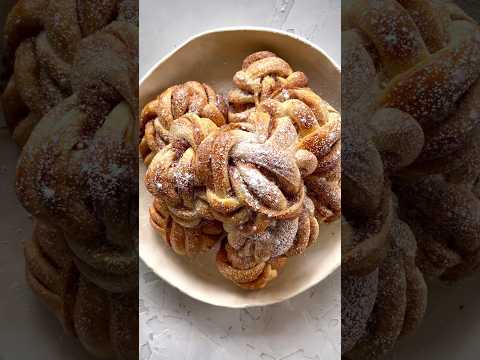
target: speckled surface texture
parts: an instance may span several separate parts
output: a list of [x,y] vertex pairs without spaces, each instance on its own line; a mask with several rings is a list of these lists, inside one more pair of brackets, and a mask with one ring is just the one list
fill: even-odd
[[[44,359],[55,360],[71,359],[76,360],[92,360],[80,346],[77,340],[65,334],[59,323],[33,293],[27,285],[24,272],[23,242],[31,236],[31,219],[28,214],[21,206],[15,197],[15,176],[16,160],[19,154],[18,148],[11,139],[3,118],[3,111],[0,105],[0,283],[1,287],[0,300],[0,360],[22,360]],[[1,0],[0,5],[0,29],[2,28],[7,14],[15,0]],[[0,44],[0,59],[4,55]]]
[[[291,360],[302,359],[340,359],[340,273],[336,273],[319,285],[287,302],[267,307],[239,310],[220,308],[201,303],[183,294],[160,279],[141,262],[140,271],[140,356],[141,360],[174,359],[184,360],[203,359],[216,360],[233,359]],[[266,26],[293,32],[307,38],[322,47],[336,62],[340,63],[340,0],[268,0],[260,1],[248,0],[226,1],[219,0],[204,2],[181,0],[168,2],[153,0],[140,0],[140,73],[141,77],[161,58],[190,37],[205,30],[228,26]]]

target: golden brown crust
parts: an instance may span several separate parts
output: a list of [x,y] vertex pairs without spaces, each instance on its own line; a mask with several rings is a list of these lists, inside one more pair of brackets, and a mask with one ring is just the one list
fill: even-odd
[[31,288],[55,315],[62,324],[67,332],[78,337],[83,346],[92,354],[102,357],[124,359],[134,359],[138,357],[138,331],[132,328],[132,324],[138,323],[137,314],[138,302],[137,291],[129,292],[122,294],[113,294],[98,287],[86,279],[75,266],[61,231],[46,223],[36,220],[34,226],[33,239],[25,243],[25,252],[27,280]]
[[[37,121],[53,107],[72,94],[71,71],[80,42],[85,38],[101,30],[116,19],[136,24],[136,15],[125,16],[125,10],[130,6],[125,6],[126,1],[119,2],[112,0],[104,1],[100,4],[92,1],[81,2],[67,1],[62,2],[46,0],[19,0],[8,15],[5,27],[5,39],[8,68],[10,75],[10,90],[2,95],[2,102],[6,110],[6,117],[12,133],[18,128],[15,138],[19,145],[23,146],[35,126],[33,119]],[[14,110],[19,106],[12,103],[12,89],[22,100],[14,99],[17,104],[22,104],[20,113]]]
[[384,259],[389,245],[390,240],[388,236],[391,226],[394,213],[390,190],[387,186],[383,192],[381,202],[375,213],[365,218],[352,219],[348,222],[347,218],[343,220],[342,229],[347,228],[348,237],[342,237],[342,271],[348,274],[364,275],[374,271]]
[[[455,22],[452,26],[452,37],[450,46],[445,48],[429,57],[427,61],[418,64],[396,78],[388,85],[380,101],[381,106],[397,108],[408,113],[413,117],[423,126],[431,126],[433,122],[445,118],[458,100],[470,87],[475,81],[480,73],[480,50],[479,31],[476,26],[467,22]],[[413,88],[420,89],[415,93],[408,90]]]
[[174,121],[186,115],[187,117],[195,114],[202,118],[206,118],[216,126],[220,126],[226,124],[227,114],[227,109],[225,101],[221,95],[217,95],[210,86],[194,81],[190,81],[183,84],[170,87],[163,92],[155,99],[146,104],[141,113],[140,118],[140,152],[147,166],[158,151],[170,143],[175,135],[169,132]]
[[[104,288],[115,291],[126,286],[131,288],[137,286],[136,272],[138,260],[130,215],[134,210],[136,183],[134,179],[137,158],[133,154],[135,144],[133,115],[136,111],[136,65],[130,56],[136,47],[136,28],[124,23],[112,23],[100,32],[82,40],[78,46],[79,52],[73,61],[72,82],[75,93],[55,107],[39,122],[22,152],[17,170],[17,193],[21,202],[35,217],[48,219],[65,232],[69,247],[75,256],[76,264],[89,280]],[[112,60],[112,56],[131,72],[118,74],[111,71],[104,71],[101,82],[96,72]],[[92,109],[93,101],[98,101],[99,107]],[[84,73],[84,78],[80,79],[80,73]]]
[[[229,93],[230,111],[228,117],[220,122],[212,121],[213,114],[200,114],[205,101],[198,97],[189,99],[186,95],[195,82],[169,88],[156,99],[146,105],[141,113],[141,125],[144,129],[139,151],[148,166],[145,181],[146,188],[155,198],[149,213],[152,225],[177,254],[193,256],[209,248],[220,239],[225,238],[217,257],[217,267],[225,277],[245,289],[261,289],[277,276],[277,271],[286,263],[286,257],[302,254],[317,238],[319,231],[319,221],[330,222],[340,215],[340,117],[338,112],[306,86],[308,81],[303,73],[293,71],[288,63],[271,52],[263,51],[248,56],[233,79],[238,88]],[[224,228],[213,234],[214,242],[204,234],[203,227],[222,223]],[[215,93],[210,88],[209,95],[212,99]],[[308,182],[303,181],[309,176],[313,178]]]
[[[370,104],[370,111],[385,108],[395,108],[410,116],[421,125],[425,138],[425,145],[420,156],[411,167],[412,174],[430,174],[451,170],[450,160],[459,149],[468,145],[468,137],[473,119],[466,119],[466,108],[474,108],[473,95],[467,95],[476,88],[470,89],[480,75],[478,63],[480,44],[479,30],[474,21],[463,13],[458,7],[449,3],[436,3],[429,1],[391,1],[376,3],[368,0],[354,1],[352,6],[345,7],[348,26],[346,47],[355,51],[346,51],[343,64],[351,70],[346,79],[353,84],[347,87],[354,89],[357,101],[362,92],[361,87],[380,79],[379,89],[375,94],[376,102]],[[349,104],[353,103],[350,92],[345,86],[345,98]],[[421,145],[415,136],[410,142],[413,149]],[[377,72],[376,80],[372,71],[372,62],[376,68]],[[379,23],[390,24],[384,28],[375,26]],[[368,71],[363,71],[359,64],[366,64]],[[456,111],[456,104],[460,105],[460,111]],[[373,113],[366,116],[371,117]]]
[[[480,269],[478,233],[478,196],[475,192],[480,161],[478,141],[478,91],[480,40],[478,25],[452,2],[415,0],[357,0],[348,3],[341,15],[343,20],[342,66],[344,70],[342,93],[345,110],[342,145],[344,216],[342,224],[342,270],[354,290],[350,295],[370,293],[371,297],[358,302],[350,301],[355,308],[349,314],[366,311],[358,317],[362,324],[353,331],[345,331],[351,338],[341,340],[348,345],[345,359],[378,359],[392,350],[400,337],[415,332],[422,320],[427,304],[427,288],[423,274],[454,281]],[[393,215],[384,242],[374,241],[375,226],[369,226],[362,235],[360,225],[374,221],[376,225],[386,223],[378,216],[384,189],[389,187],[390,180],[394,183],[392,187],[400,200],[397,205],[393,194],[391,213],[399,212],[403,222]],[[373,277],[379,282],[365,281]],[[357,287],[367,287],[363,293]]]
[[226,245],[226,250],[223,246],[217,254],[216,261],[217,268],[222,275],[240,287],[249,290],[256,290],[264,288],[267,284],[278,276],[278,271],[286,265],[286,257],[275,258],[267,262],[261,262],[249,268],[242,268],[234,267],[230,264],[228,252],[232,248]]
[[399,191],[399,195],[405,209],[406,219],[411,225],[417,237],[420,249],[422,253],[419,263],[423,271],[432,276],[438,276],[446,280],[453,280],[470,275],[480,266],[480,239],[479,235],[480,213],[480,202],[473,189],[476,180],[471,184],[466,183],[454,184],[447,181],[441,176],[431,176],[414,183],[404,185]]
[[238,89],[230,90],[228,98],[230,106],[229,121],[234,122],[245,118],[246,114],[251,111],[252,107],[264,100],[275,97],[284,90],[298,88],[302,88],[307,86],[308,80],[305,74],[301,72],[294,72],[288,63],[271,52],[265,51],[261,51],[250,55],[245,59],[242,65],[242,70],[236,73],[233,80]]
[[[410,333],[417,328],[425,313],[427,301],[427,289],[423,276],[415,264],[416,248],[415,238],[408,226],[395,216],[389,234],[390,244],[387,255],[380,265],[377,272],[370,273],[367,277],[374,277],[376,282],[360,280],[347,281],[350,288],[347,292],[350,296],[361,296],[365,286],[373,286],[370,292],[364,293],[364,297],[370,298],[369,302],[374,299],[374,306],[358,307],[362,304],[354,303],[349,315],[353,317],[354,321],[368,316],[368,322],[364,326],[354,330],[346,329],[346,334],[353,337],[352,344],[343,355],[346,359],[379,359],[391,350],[400,337]],[[354,323],[347,323],[351,326],[358,326]],[[347,344],[349,339],[344,339],[344,340]]]
[[7,122],[15,140],[23,149],[17,172],[17,194],[22,203],[34,217],[34,237],[25,243],[26,277],[31,288],[59,319],[67,332],[78,337],[82,345],[95,356],[120,359],[138,359],[138,291],[138,255],[134,232],[137,227],[134,223],[137,185],[133,179],[137,166],[137,157],[133,155],[136,141],[133,114],[137,114],[138,48],[137,9],[133,0],[80,1],[18,0],[9,15],[5,30],[9,83],[1,98]]
[[304,180],[308,190],[309,195],[313,201],[316,213],[318,218],[327,223],[335,221],[340,217],[341,211],[341,188],[340,169],[335,169],[333,179],[329,173],[326,177],[324,177],[317,175],[311,175]]
[[150,221],[155,230],[158,231],[165,243],[170,247],[179,255],[192,257],[211,249],[224,235],[221,223],[214,221],[203,220],[191,228],[183,226],[175,221],[168,213],[168,209],[156,198],[149,210],[150,214]]

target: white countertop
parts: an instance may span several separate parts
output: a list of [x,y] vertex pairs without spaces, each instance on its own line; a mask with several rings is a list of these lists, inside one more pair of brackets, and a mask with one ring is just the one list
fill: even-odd
[[[340,308],[341,304],[339,271],[318,286],[291,300],[274,306],[241,310],[219,308],[193,300],[161,280],[141,262],[140,269],[140,360],[176,359],[183,360],[199,359],[212,360],[254,360],[338,359],[340,355]],[[226,0],[204,1],[182,0],[170,1],[140,0],[140,78],[166,54],[195,34],[214,28],[230,26],[262,26],[278,28],[304,36],[324,49],[336,62],[340,64],[340,0]]]

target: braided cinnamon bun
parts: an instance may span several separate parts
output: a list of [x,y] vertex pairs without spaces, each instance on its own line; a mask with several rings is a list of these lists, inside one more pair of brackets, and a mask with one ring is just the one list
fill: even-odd
[[26,273],[27,280],[30,286],[38,296],[54,314],[62,324],[66,332],[77,337],[85,348],[91,353],[100,358],[133,359],[137,357],[138,339],[137,319],[138,299],[137,291],[122,293],[111,293],[99,287],[82,275],[77,268],[61,231],[49,224],[35,220],[33,238],[25,243]]
[[238,88],[231,91],[228,96],[231,106],[231,110],[229,114],[229,121],[233,122],[240,121],[244,121],[248,113],[252,111],[254,106],[259,104],[261,101],[272,98],[280,93],[284,90],[292,88],[302,88],[306,86],[308,82],[306,75],[302,72],[294,72],[288,63],[273,53],[268,51],[261,51],[252,54],[245,58],[242,64],[242,69],[235,74],[233,81]]
[[389,0],[381,3],[369,0],[357,0],[345,7],[345,28],[351,37],[356,37],[363,48],[363,53],[370,56],[380,84],[371,109],[394,108],[415,119],[422,128],[425,136],[425,144],[420,155],[410,167],[408,172],[416,174],[438,173],[452,170],[458,164],[449,160],[461,154],[468,145],[474,129],[478,124],[478,117],[473,115],[478,106],[475,93],[477,86],[472,87],[476,82],[480,74],[480,34],[477,24],[452,3],[440,3],[429,1],[401,1]]
[[[260,51],[249,56],[243,61],[242,69],[235,74],[233,81],[238,88],[230,91],[229,98],[230,109],[229,116],[229,122],[246,122],[253,111],[267,112],[274,120],[284,117],[290,118],[297,132],[298,137],[295,146],[299,151],[295,154],[299,159],[300,169],[303,177],[312,175],[308,181],[313,186],[306,186],[310,197],[317,203],[318,215],[322,219],[330,222],[335,220],[339,217],[340,209],[340,164],[341,150],[340,143],[341,125],[339,113],[329,104],[308,87],[308,78],[303,72],[293,71],[288,63],[273,53],[266,51]],[[325,198],[326,193],[331,194]],[[313,190],[322,188],[318,191]]]
[[224,231],[220,222],[216,221],[203,219],[193,226],[185,226],[175,220],[174,216],[169,211],[166,205],[158,197],[154,199],[152,206],[149,208],[150,218],[150,222],[152,226],[161,236],[164,239],[167,246],[172,248],[175,253],[192,257],[198,254],[211,249],[224,235]]
[[389,231],[390,245],[385,258],[377,269],[370,273],[359,277],[349,275],[342,277],[342,356],[346,359],[379,359],[391,350],[400,338],[413,332],[419,325],[424,316],[427,304],[427,288],[422,274],[415,264],[416,248],[415,237],[407,225],[394,216],[393,223]]
[[[102,287],[111,290],[127,287],[134,288],[138,285],[136,272],[138,263],[136,236],[137,196],[138,187],[134,175],[136,171],[134,114],[137,106],[136,91],[137,66],[131,54],[136,49],[137,28],[126,23],[116,22],[82,41],[75,59],[72,80],[74,95],[64,100],[47,114],[38,125],[25,146],[19,160],[17,171],[17,195],[24,207],[35,217],[52,221],[65,233],[66,241],[73,252],[78,266],[90,280]],[[123,52],[123,67],[131,72],[117,72],[109,65],[113,56],[118,61],[118,52]],[[103,75],[101,79],[96,76],[100,70]]]
[[[68,326],[66,330],[78,336],[87,350],[99,357],[130,359],[138,356],[136,333],[132,333],[130,322],[135,323],[138,279],[138,262],[136,233],[138,186],[135,180],[137,161],[135,148],[136,134],[134,115],[137,111],[137,28],[126,21],[115,21],[79,41],[72,58],[69,79],[72,93],[49,110],[33,130],[21,154],[17,170],[17,195],[22,204],[33,216],[37,224],[33,239],[26,247],[28,281],[34,290]],[[66,257],[69,264],[62,264]]]
[[6,120],[16,142],[23,147],[17,168],[16,189],[19,200],[34,218],[33,238],[25,244],[27,280],[31,288],[59,319],[68,333],[79,338],[81,344],[96,357],[112,359],[137,359],[138,355],[138,253],[137,227],[138,207],[137,158],[136,154],[138,99],[137,91],[138,71],[138,2],[131,0],[82,1],[18,0],[8,16],[5,31],[9,82],[1,98]]
[[221,95],[217,95],[210,86],[194,81],[190,81],[183,84],[170,87],[162,93],[154,100],[150,102],[144,107],[140,116],[140,126],[141,138],[139,149],[141,155],[146,165],[150,163],[156,153],[171,142],[171,138],[170,129],[173,122],[188,113],[195,114],[203,118],[207,118],[216,125],[219,126],[226,124],[227,112],[227,108],[225,100]]
[[190,94],[185,85],[207,86],[192,82],[170,88],[143,108],[142,117],[145,130],[139,149],[148,167],[145,177],[146,188],[154,197],[150,218],[152,225],[177,254],[194,256],[220,242],[216,263],[219,273],[239,286],[248,289],[261,289],[278,276],[278,271],[285,266],[288,257],[302,254],[317,238],[319,231],[319,221],[331,222],[340,216],[340,117],[337,111],[306,86],[308,81],[303,73],[293,73],[287,62],[266,51],[250,55],[244,60],[243,69],[234,76],[234,83],[240,88],[229,93],[230,113],[226,117],[218,95],[208,88],[208,96],[202,98],[197,94],[189,98],[180,94]]
[[380,359],[391,350],[402,335],[410,333],[419,325],[426,308],[426,286],[422,274],[440,277],[446,280],[456,280],[479,269],[476,222],[478,200],[475,191],[479,170],[477,99],[480,53],[480,34],[477,24],[451,1],[353,0],[345,2],[342,14],[342,62],[343,66],[342,97],[344,112],[342,172],[344,195],[344,222],[342,226],[342,292],[346,295],[345,322],[342,331],[343,356],[347,359]]
[[446,180],[443,176],[433,175],[422,179],[414,183],[406,184],[400,187],[398,193],[405,219],[411,227],[418,241],[419,251],[417,262],[425,274],[449,281],[454,281],[469,275],[480,269],[480,205],[478,187],[478,177],[468,182],[455,184]]
[[12,132],[14,140],[20,145],[24,145],[38,121],[52,108],[74,93],[70,76],[75,57],[82,39],[102,29],[115,20],[136,24],[138,3],[128,0],[117,1],[113,0],[104,1],[100,4],[92,1],[80,2],[73,1],[27,0],[19,0],[8,15],[5,27],[5,46],[9,78],[8,84],[1,98],[7,124]]
[[[346,65],[352,71],[346,71],[354,86],[345,87],[345,98],[359,116],[352,115],[345,118],[347,122],[352,118],[367,119],[365,126],[370,133],[374,122],[374,143],[380,146],[384,168],[389,174],[399,176],[394,179],[401,201],[402,211],[417,236],[419,244],[419,263],[429,264],[428,258],[434,258],[439,267],[424,265],[421,270],[440,275],[456,261],[457,265],[463,262],[455,250],[440,252],[434,238],[445,239],[445,232],[441,235],[429,227],[427,219],[442,222],[442,216],[432,218],[431,214],[444,205],[444,199],[451,199],[453,208],[461,209],[457,204],[459,191],[454,184],[450,184],[439,177],[421,179],[422,175],[443,173],[445,178],[460,183],[462,176],[475,177],[478,172],[478,104],[477,100],[480,52],[480,35],[477,24],[453,4],[448,2],[415,1],[411,2],[389,0],[382,3],[364,0],[351,2],[345,9],[344,27],[347,40]],[[477,245],[471,244],[471,248],[461,256],[468,258],[469,265],[452,278],[474,271]],[[378,83],[371,92],[374,96],[362,96],[361,87],[376,79]],[[403,141],[381,134],[386,125],[389,129],[388,134],[404,134]],[[468,217],[475,216],[476,209],[465,209]],[[418,206],[427,200],[429,205],[423,207],[420,215]],[[406,160],[392,166],[392,161],[399,160],[402,155]],[[362,72],[355,62],[367,67],[367,71]],[[442,197],[433,196],[431,191],[443,193]],[[348,192],[350,182],[346,181],[344,189]],[[354,165],[345,164],[347,169]],[[364,116],[373,112],[374,116]]]

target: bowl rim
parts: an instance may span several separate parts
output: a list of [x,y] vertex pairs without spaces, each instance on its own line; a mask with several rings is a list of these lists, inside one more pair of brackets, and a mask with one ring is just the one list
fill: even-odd
[[230,27],[223,27],[211,29],[201,32],[188,38],[165,55],[151,67],[139,81],[139,88],[157,68],[161,64],[174,55],[177,51],[196,39],[210,34],[226,32],[244,31],[265,32],[278,34],[290,37],[306,44],[322,54],[335,68],[341,74],[341,69],[337,62],[322,49],[311,41],[297,34],[278,29],[268,27],[256,26],[234,26]]
[[[212,34],[219,33],[243,31],[252,32],[260,32],[271,33],[289,37],[303,43],[312,48],[326,58],[326,59],[341,76],[341,68],[324,50],[309,40],[299,35],[282,30],[267,27],[257,26],[234,26],[230,27],[223,27],[211,29],[201,32],[188,38],[165,55],[158,61],[151,66],[151,67],[139,81],[139,91],[143,84],[157,69],[160,65],[172,57],[179,50],[194,41],[202,37]],[[206,304],[225,308],[238,309],[262,306],[267,306],[277,304],[291,299],[307,291],[313,287],[318,285],[332,276],[340,268],[341,262],[341,256],[335,256],[334,264],[324,278],[315,283],[309,284],[296,290],[284,298],[272,298],[268,300],[251,303],[246,299],[233,304],[226,304],[222,302],[217,302],[214,297],[207,300],[198,297],[184,288],[180,287],[164,277],[155,269],[150,266],[140,246],[139,255],[144,264],[160,278],[171,286],[190,297],[196,300]],[[145,164],[140,164],[139,169],[141,172]],[[335,223],[340,221],[338,219]]]

